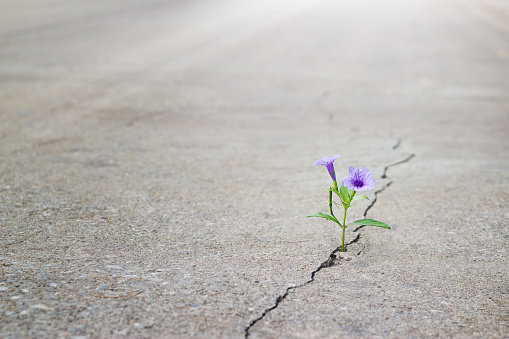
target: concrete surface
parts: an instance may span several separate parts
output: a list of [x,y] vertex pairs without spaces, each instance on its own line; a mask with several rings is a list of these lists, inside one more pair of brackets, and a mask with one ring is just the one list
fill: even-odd
[[[321,1],[104,1],[10,0],[0,2],[0,338],[171,338],[250,337],[255,338],[508,337],[509,111],[509,10],[506,2],[493,0]],[[312,165],[314,158],[341,153],[335,165],[339,177],[345,176],[349,165],[371,167],[378,181],[370,200],[352,209],[351,219],[364,215],[390,223],[394,230],[367,228],[348,232],[349,252],[332,267],[319,269],[341,242],[338,228],[324,220],[303,217],[324,209],[329,178],[324,168]]]

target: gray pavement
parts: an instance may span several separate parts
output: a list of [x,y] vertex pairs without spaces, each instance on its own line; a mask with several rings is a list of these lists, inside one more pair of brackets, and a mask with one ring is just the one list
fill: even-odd
[[[7,0],[0,2],[0,338],[243,338],[405,338],[410,337],[509,338],[509,282],[507,256],[509,241],[509,5],[498,0],[326,1],[110,1]],[[340,153],[335,169],[341,179],[350,165],[370,167],[378,183],[369,200],[354,207],[350,218],[366,216],[390,223],[392,231],[372,228],[348,229],[349,250],[345,255],[334,252],[341,241],[339,230],[330,222],[304,216],[324,209],[329,177],[323,166],[314,166],[314,158]],[[331,267],[323,267],[332,254],[336,256]]]

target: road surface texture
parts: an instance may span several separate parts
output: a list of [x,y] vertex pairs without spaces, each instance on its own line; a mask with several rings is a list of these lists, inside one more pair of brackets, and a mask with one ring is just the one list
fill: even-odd
[[[508,338],[509,328],[509,4],[502,0],[341,0],[272,0],[148,1],[5,0],[0,3],[0,338],[412,338],[435,337],[470,338]],[[341,232],[332,222],[304,215],[327,210],[327,189],[331,183],[325,167],[314,165],[314,158],[342,154],[335,163],[338,179],[347,175],[349,165],[370,167],[378,183],[369,199],[352,208],[351,220],[364,216],[388,222],[393,230],[374,228],[347,229],[348,253],[337,253]]]

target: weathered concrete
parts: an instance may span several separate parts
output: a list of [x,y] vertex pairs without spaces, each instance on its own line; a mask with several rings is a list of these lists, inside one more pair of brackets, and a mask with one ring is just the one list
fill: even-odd
[[[0,6],[0,244],[0,337],[351,337],[507,337],[507,269],[508,225],[509,29],[507,5],[500,1],[338,1],[175,1],[171,2],[35,1],[4,1]],[[349,165],[369,166],[377,177],[377,199],[366,215],[388,222],[394,230],[361,228],[359,240],[349,248],[354,258],[313,274],[339,244],[339,232],[330,221],[303,218],[306,214],[325,209],[328,176],[324,168],[314,166],[312,158],[341,153],[335,164],[339,177],[345,176]],[[371,202],[357,205],[351,217],[361,216]]]

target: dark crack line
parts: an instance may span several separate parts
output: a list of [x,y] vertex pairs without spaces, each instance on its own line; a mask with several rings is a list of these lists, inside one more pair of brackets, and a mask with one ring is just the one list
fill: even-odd
[[399,147],[401,143],[401,139],[397,139],[396,144],[391,148],[394,150],[398,148]]
[[[328,268],[339,264],[342,258],[337,254],[341,252],[341,246],[338,246],[329,256],[329,258],[325,261],[314,271],[311,274],[310,280],[300,285],[296,286],[288,287],[283,295],[278,296],[274,305],[263,312],[261,316],[253,320],[245,330],[245,338],[247,339],[250,334],[250,330],[257,322],[261,320],[269,313],[278,307],[282,301],[284,301],[291,291],[305,286],[313,282],[317,273],[324,268]],[[389,180],[389,182],[376,192],[375,190],[375,197],[369,206],[364,210],[363,216],[366,217],[369,210],[373,207],[377,200],[379,194],[392,184],[392,180]],[[409,156],[402,160],[392,164],[385,166],[381,178],[387,179],[387,172],[389,168],[407,162],[413,158],[416,154],[410,154]],[[354,243],[358,243],[361,238],[361,234],[357,233],[356,237],[346,244],[345,248]],[[402,140],[398,139],[396,144],[391,148],[394,150],[400,146]],[[364,227],[362,224],[353,231],[356,232]],[[363,248],[356,254],[359,255],[363,252],[364,248]]]
[[[341,247],[337,247],[330,255],[328,259],[321,264],[316,270],[311,273],[311,278],[306,282],[300,285],[296,286],[288,287],[283,295],[278,296],[274,305],[263,312],[261,316],[253,320],[245,330],[245,338],[248,338],[250,329],[259,321],[263,319],[268,313],[277,308],[282,301],[289,295],[290,291],[300,288],[314,282],[315,276],[318,272],[324,268],[327,268],[338,265],[340,258],[335,254],[341,251]],[[346,244],[346,246],[350,245],[358,241],[360,237],[360,234],[356,234],[358,235],[353,240]],[[361,250],[358,254],[359,254],[363,251]]]
[[[390,181],[380,189],[374,192],[375,197],[371,202],[371,203],[365,210],[362,217],[366,218],[367,216],[368,211],[374,206],[378,198],[378,194],[382,192],[392,184],[393,182],[392,180],[388,180]],[[381,177],[383,179],[387,179],[387,172],[389,168],[410,161],[415,155],[416,154],[411,154],[402,160],[392,164],[386,166]],[[362,225],[354,229],[355,233],[366,225]],[[399,146],[399,143],[396,145]]]
[[[282,301],[288,296],[291,290],[299,288],[311,283],[314,282],[315,276],[321,269],[333,266],[338,259],[334,253],[334,252],[330,255],[329,259],[322,263],[316,270],[311,273],[311,279],[304,283],[300,285],[296,286],[288,287],[286,291],[283,295],[279,295],[276,300],[275,305],[265,310],[261,316],[252,321],[249,325],[245,330],[245,338],[248,338],[250,329],[259,321],[263,319],[268,313],[277,308]],[[334,261],[334,264],[332,264],[331,260]]]

